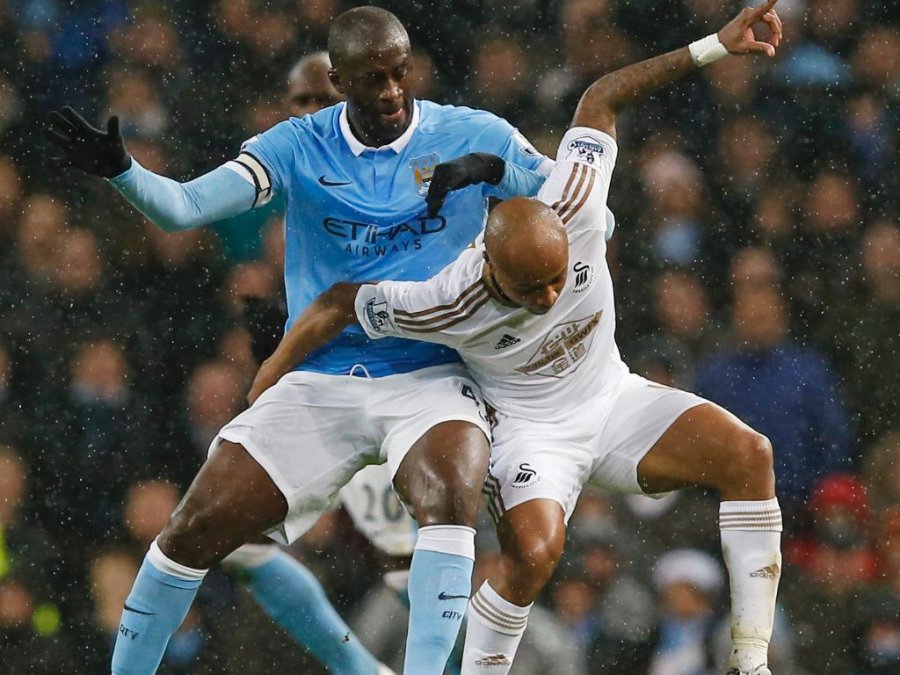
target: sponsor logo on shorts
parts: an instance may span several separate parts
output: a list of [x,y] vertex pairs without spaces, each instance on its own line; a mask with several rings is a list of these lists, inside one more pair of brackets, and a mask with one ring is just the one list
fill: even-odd
[[504,334],[496,344],[494,347],[495,350],[499,350],[507,348],[512,346],[521,342],[521,339],[514,336],[508,334]]
[[776,564],[772,564],[750,573],[750,578],[759,578],[774,579],[778,577],[780,570],[779,566]]
[[567,146],[568,153],[565,159],[575,159],[590,164],[594,164],[605,152],[604,146],[594,138],[587,136],[581,136],[569,142]]
[[520,463],[518,466],[516,475],[512,483],[512,488],[526,488],[540,482],[540,477],[535,469],[529,463]]
[[475,665],[482,666],[507,666],[511,665],[510,659],[504,654],[495,654],[493,655],[489,655],[475,661]]
[[372,329],[379,332],[383,332],[390,319],[387,309],[387,302],[376,303],[374,299],[367,302],[365,308],[365,314],[367,322]]
[[594,272],[593,268],[590,264],[579,261],[574,264],[573,269],[575,282],[573,290],[574,293],[580,293],[589,288],[594,278]]

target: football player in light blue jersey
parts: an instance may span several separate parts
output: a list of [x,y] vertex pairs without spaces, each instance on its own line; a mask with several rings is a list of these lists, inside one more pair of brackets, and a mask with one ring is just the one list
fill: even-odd
[[[481,395],[453,353],[438,346],[404,342],[372,344],[359,330],[343,333],[221,430],[189,491],[147,555],[126,603],[113,659],[113,674],[154,673],[170,636],[183,619],[208,568],[262,531],[285,543],[299,537],[361,465],[387,461],[394,476],[394,485],[421,525],[408,581],[411,607],[404,672],[419,675],[442,673],[467,605],[474,554],[474,523],[490,450]],[[106,132],[94,129],[69,108],[52,115],[48,138],[62,150],[59,162],[105,177],[144,214],[163,229],[174,231],[208,223],[252,209],[280,191],[288,208],[286,278],[291,321],[331,283],[376,278],[426,279],[448,263],[482,231],[489,195],[534,195],[543,180],[535,171],[547,162],[510,125],[487,113],[415,101],[409,88],[411,63],[409,39],[398,19],[384,10],[368,7],[348,11],[335,20],[329,38],[333,82],[348,102],[300,120],[290,119],[247,143],[235,160],[184,185],[145,170],[126,153],[115,117],[109,120]],[[469,152],[468,159],[444,166],[443,189],[465,187],[447,198],[442,217],[429,217],[425,199],[437,163]],[[489,153],[510,161],[505,163],[477,153]]]

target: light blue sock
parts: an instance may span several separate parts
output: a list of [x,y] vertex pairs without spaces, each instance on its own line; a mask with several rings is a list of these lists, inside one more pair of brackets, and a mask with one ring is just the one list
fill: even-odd
[[420,528],[412,560],[409,581],[410,616],[403,673],[418,675],[442,675],[454,645],[469,599],[474,558],[474,530],[467,527],[442,525]]
[[194,570],[178,564],[165,556],[154,541],[143,562],[125,604],[112,658],[112,675],[151,675],[156,672],[170,638],[184,620],[205,574],[206,570]]
[[377,675],[378,664],[334,609],[320,584],[311,572],[285,552],[281,551],[261,565],[242,567],[253,596],[274,621],[311,653],[335,675]]

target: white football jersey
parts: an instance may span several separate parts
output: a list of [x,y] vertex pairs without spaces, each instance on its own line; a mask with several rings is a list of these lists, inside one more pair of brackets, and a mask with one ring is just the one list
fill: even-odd
[[606,201],[617,152],[616,140],[601,131],[576,126],[567,132],[560,145],[555,166],[536,198],[556,209],[567,229],[569,244],[569,267],[566,282],[557,301],[544,316],[500,303],[489,289],[493,281],[486,275],[482,247],[468,249],[433,278],[423,282],[385,282],[361,287],[356,299],[356,315],[370,337],[398,336],[445,344],[457,350],[490,405],[512,416],[555,418],[622,379],[628,373],[614,341],[615,317],[612,282],[606,260]]

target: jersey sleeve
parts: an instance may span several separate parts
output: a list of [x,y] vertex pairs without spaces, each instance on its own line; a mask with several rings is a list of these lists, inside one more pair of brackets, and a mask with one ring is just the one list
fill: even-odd
[[369,337],[377,339],[390,336],[408,338],[453,346],[455,338],[445,331],[462,322],[490,299],[479,274],[471,274],[473,258],[482,254],[477,249],[467,249],[460,257],[431,279],[419,282],[405,281],[389,281],[364,285],[359,289],[354,303],[357,319]]
[[573,127],[567,131],[559,146],[555,166],[538,194],[538,199],[551,206],[558,214],[570,232],[579,229],[597,229],[609,234],[610,225],[606,205],[612,175],[617,155],[617,145],[614,139],[604,132],[584,127]]
[[239,155],[225,165],[240,175],[256,189],[256,197],[253,206],[260,206],[268,203],[276,192],[283,192],[289,183],[292,171],[297,165],[302,149],[295,129],[291,121],[284,121],[268,130],[249,139],[242,144]]
[[[501,118],[483,112],[487,118],[484,122],[483,131],[474,138],[470,146],[471,152],[486,152],[500,156],[510,165],[507,169],[503,180],[497,185],[484,184],[483,189],[486,196],[495,196],[505,199],[518,196],[533,196],[542,183],[541,177],[549,175],[553,165],[552,161],[538,151],[517,129]],[[528,171],[515,171],[515,166]],[[537,175],[537,180],[531,177]]]

